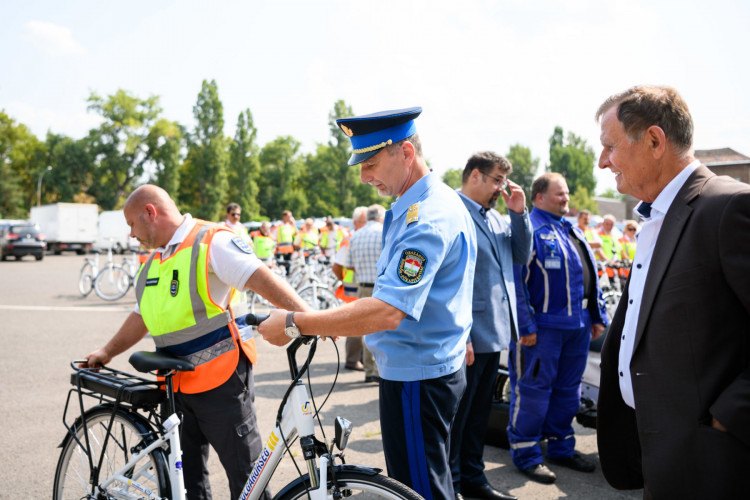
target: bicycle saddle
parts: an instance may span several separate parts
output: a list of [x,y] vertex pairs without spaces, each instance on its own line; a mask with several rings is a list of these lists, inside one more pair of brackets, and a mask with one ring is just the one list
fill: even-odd
[[179,358],[173,355],[162,352],[139,351],[132,354],[129,359],[129,363],[137,370],[145,373],[160,370],[194,371],[195,365],[188,361]]

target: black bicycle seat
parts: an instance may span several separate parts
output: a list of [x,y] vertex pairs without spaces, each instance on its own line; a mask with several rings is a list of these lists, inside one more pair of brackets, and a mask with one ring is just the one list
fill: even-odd
[[129,359],[130,364],[137,370],[145,373],[160,370],[194,371],[195,367],[193,363],[164,352],[159,352],[139,351],[132,354]]

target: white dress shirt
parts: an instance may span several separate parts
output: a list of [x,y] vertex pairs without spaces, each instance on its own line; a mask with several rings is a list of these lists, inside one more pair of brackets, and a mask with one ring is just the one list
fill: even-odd
[[618,369],[621,394],[625,403],[635,409],[635,404],[630,369],[636,332],[645,284],[654,250],[664,218],[676,196],[688,178],[700,164],[697,159],[683,169],[660,193],[651,205],[651,216],[644,219],[637,210],[640,205],[633,211],[644,220],[640,231],[636,236],[637,246],[631,270],[628,292],[629,298],[627,306],[620,347]]

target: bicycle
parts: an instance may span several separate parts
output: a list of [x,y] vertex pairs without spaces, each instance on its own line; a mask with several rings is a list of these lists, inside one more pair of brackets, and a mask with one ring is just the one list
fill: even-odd
[[[67,430],[62,443],[53,486],[53,500],[118,498],[123,499],[147,498],[181,500],[185,498],[179,434],[180,418],[176,412],[172,388],[172,377],[179,371],[191,371],[195,367],[190,363],[163,353],[141,351],[131,355],[129,362],[140,372],[154,372],[163,377],[163,381],[153,381],[105,367],[96,370],[76,368],[79,361],[72,362],[71,388],[68,395],[62,420]],[[334,439],[327,445],[318,407],[306,389],[310,382],[308,370],[317,346],[317,337],[300,337],[286,347],[291,382],[280,403],[275,426],[251,471],[240,498],[254,500],[261,496],[281,460],[294,442],[299,440],[308,473],[302,472],[291,456],[300,476],[278,492],[275,498],[285,500],[306,498],[320,500],[353,496],[411,500],[422,499],[418,494],[397,481],[382,475],[380,469],[361,465],[346,464],[343,455],[352,427],[351,422],[336,416]],[[74,395],[78,399],[80,414],[71,426],[67,424],[69,406]],[[310,344],[306,362],[299,368],[296,359],[297,349],[306,344]],[[268,316],[248,314],[245,318],[247,325],[257,325]],[[85,410],[84,396],[94,398],[97,404]],[[323,434],[323,442],[315,437],[315,419]],[[300,380],[308,372],[307,386]]]
[[94,281],[99,272],[99,256],[102,250],[96,249],[92,249],[91,253],[95,254],[93,258],[85,257],[85,262],[79,274],[78,284],[78,288],[83,297],[87,297],[94,288]]
[[94,290],[99,297],[105,300],[112,301],[117,300],[124,296],[133,284],[134,274],[132,276],[127,268],[121,264],[115,264],[113,260],[113,250],[111,246],[107,251],[107,263],[99,272],[94,280]]

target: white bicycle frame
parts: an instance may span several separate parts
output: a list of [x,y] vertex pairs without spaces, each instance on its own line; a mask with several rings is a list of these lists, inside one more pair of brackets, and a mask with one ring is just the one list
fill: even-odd
[[[313,413],[306,386],[299,380],[292,390],[290,396],[283,409],[281,421],[272,431],[256,463],[240,496],[239,500],[256,500],[260,498],[274,473],[276,468],[286,452],[287,446],[282,438],[288,443],[294,440],[298,434],[304,437],[314,435],[314,422]],[[327,476],[328,462],[327,457],[322,456],[320,466],[320,478],[317,477],[314,459],[308,460],[308,471],[312,486],[318,483],[318,487],[309,491],[309,497],[313,500],[324,500],[328,498],[327,491]]]
[[[287,448],[281,436],[289,443],[298,435],[311,437],[314,433],[314,423],[313,412],[306,387],[303,382],[298,381],[282,411],[281,423],[273,429],[256,463],[240,496],[240,500],[256,500],[260,498],[284,455]],[[148,464],[143,464],[140,469],[132,470],[140,460],[156,449],[165,447],[169,442],[168,469],[171,491],[171,499],[176,500],[185,500],[186,496],[181,458],[182,454],[179,433],[180,419],[175,413],[162,423],[165,431],[161,436],[146,447],[130,457],[129,461],[99,486],[105,490],[116,481],[126,484],[142,493],[150,500],[160,500],[159,492],[154,492],[143,486],[135,480],[143,474]],[[328,498],[327,487],[328,457],[324,456],[320,458],[320,477],[318,478],[314,459],[308,461],[308,473],[313,485],[318,484],[317,488],[311,489],[308,496],[313,500],[324,500]],[[124,476],[126,471],[132,471],[131,477]]]
[[168,419],[163,422],[164,434],[136,454],[132,455],[126,464],[98,486],[105,490],[114,482],[118,481],[143,493],[150,500],[159,500],[163,498],[157,492],[153,492],[131,478],[137,478],[146,473],[145,469],[149,463],[144,463],[141,468],[133,471],[130,478],[124,475],[125,471],[130,471],[140,460],[157,448],[163,448],[168,441],[171,452],[168,456],[168,470],[171,489],[171,500],[186,500],[186,494],[181,459],[182,453],[179,435],[180,420],[176,414],[172,414]]

